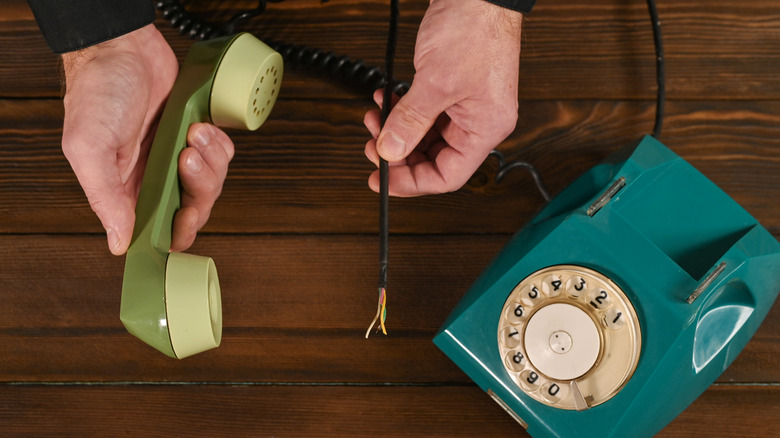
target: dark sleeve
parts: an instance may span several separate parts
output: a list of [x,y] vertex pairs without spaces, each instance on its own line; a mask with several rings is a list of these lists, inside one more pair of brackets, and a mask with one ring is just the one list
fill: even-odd
[[150,0],[27,0],[46,41],[51,49],[58,54],[77,50],[118,37],[153,22],[155,18],[154,3]]
[[536,0],[485,0],[494,4],[523,13],[529,13],[532,9],[536,2]]

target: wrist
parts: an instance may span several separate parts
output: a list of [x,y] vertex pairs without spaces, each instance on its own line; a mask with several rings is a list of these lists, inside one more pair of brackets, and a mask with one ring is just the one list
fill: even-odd
[[66,83],[73,73],[97,58],[109,53],[116,53],[119,51],[129,51],[144,50],[144,47],[149,47],[148,43],[159,33],[154,24],[149,24],[140,28],[107,41],[96,44],[82,49],[61,54],[61,58],[66,80]]
[[488,11],[490,20],[495,23],[497,28],[503,32],[507,33],[511,37],[519,39],[521,35],[523,17],[523,13],[499,5],[490,1],[480,0],[483,4],[483,7]]

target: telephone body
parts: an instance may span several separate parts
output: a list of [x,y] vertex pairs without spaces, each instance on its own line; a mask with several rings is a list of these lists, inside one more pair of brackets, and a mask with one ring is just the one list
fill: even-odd
[[699,171],[649,135],[636,145],[619,152],[575,181],[515,235],[465,295],[435,337],[434,343],[534,437],[651,437],[692,403],[732,362],[758,328],[780,291],[780,244],[767,230]]
[[178,166],[179,155],[186,145],[188,127],[195,122],[209,122],[221,127],[255,130],[265,121],[277,98],[283,72],[283,62],[279,54],[250,34],[243,33],[196,43],[191,48],[181,68],[166,104],[151,148],[138,199],[133,237],[127,252],[121,300],[120,319],[129,332],[166,355],[177,358],[183,358],[218,346],[221,340],[222,328],[221,295],[216,267],[211,258],[169,251],[174,214],[180,207],[181,199]]

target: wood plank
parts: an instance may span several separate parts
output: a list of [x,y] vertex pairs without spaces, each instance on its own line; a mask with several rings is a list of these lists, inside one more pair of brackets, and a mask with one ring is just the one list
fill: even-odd
[[[78,386],[0,386],[0,418],[4,433],[14,437],[157,436],[278,436],[361,437],[380,434],[384,437],[419,436],[510,437],[527,436],[524,430],[476,387],[392,387],[294,386],[217,386],[192,385],[152,386]],[[707,391],[657,436],[664,437],[691,437],[772,436],[780,426],[780,387],[714,386]]]
[[[69,381],[111,382],[132,381],[285,382],[433,382],[440,383],[469,381],[430,341],[463,294],[506,241],[508,236],[495,235],[423,236],[395,236],[391,237],[388,337],[376,336],[367,341],[362,336],[376,309],[376,239],[375,235],[309,236],[202,236],[190,253],[212,256],[219,267],[224,313],[224,338],[221,348],[182,361],[170,360],[125,333],[118,319],[123,260],[109,255],[100,236],[0,236],[0,297],[4,305],[0,307],[0,382]],[[762,326],[734,364],[719,379],[723,382],[780,382],[780,304],[775,304]]]
[[[373,168],[362,152],[369,135],[361,123],[370,103],[346,100],[325,102],[281,100],[268,123],[255,133],[231,131],[237,150],[222,195],[205,230],[209,232],[316,232],[320,233],[375,232],[377,225],[377,195],[367,188],[366,180]],[[769,199],[780,199],[780,102],[725,102],[689,101],[670,103],[662,140],[726,191],[775,234],[780,234],[780,216]],[[42,233],[101,232],[101,228],[60,150],[62,110],[60,102],[45,100],[0,100],[0,232]],[[632,143],[651,128],[654,106],[640,102],[592,101],[523,101],[521,119],[514,134],[500,146],[510,160],[526,160],[537,166],[553,195],[613,151]],[[391,201],[391,231],[407,233],[514,233],[543,205],[528,173],[516,171],[499,184],[493,181],[497,162],[490,158],[463,189],[451,194]]]
[[[644,2],[627,3],[617,0],[598,0],[584,4],[575,0],[540,2],[526,20],[521,68],[520,94],[526,99],[649,99],[654,97],[655,80],[651,30]],[[658,5],[663,27],[667,60],[667,88],[671,99],[779,99],[780,79],[776,74],[780,50],[780,4],[769,0],[756,1],[735,9],[729,0],[710,0],[705,11],[696,0],[683,1]],[[268,5],[268,12],[243,28],[259,34],[349,55],[380,66],[383,62],[387,14],[385,2],[378,0],[339,0],[322,6],[316,0]],[[23,0],[12,0],[0,31],[0,56],[5,61],[0,67],[0,96],[58,96],[60,92],[56,57],[50,53]],[[423,0],[403,1],[396,76],[409,81],[413,76],[412,57],[416,32],[427,3]],[[288,68],[283,92],[301,98],[343,98],[355,95],[330,81]],[[231,2],[232,10],[214,6],[215,2],[198,2],[198,10],[216,21],[222,21],[237,10],[255,7],[254,1]],[[158,23],[180,58],[192,43],[176,33],[160,19]]]

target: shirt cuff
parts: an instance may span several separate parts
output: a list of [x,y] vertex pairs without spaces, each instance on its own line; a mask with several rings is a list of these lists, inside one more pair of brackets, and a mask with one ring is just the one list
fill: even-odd
[[152,23],[155,19],[155,11],[153,2],[149,0],[27,0],[31,9],[47,43],[53,52],[59,54],[82,49],[117,37],[133,31]]
[[516,11],[523,13],[529,13],[532,9],[536,2],[536,0],[485,0],[491,3]]

